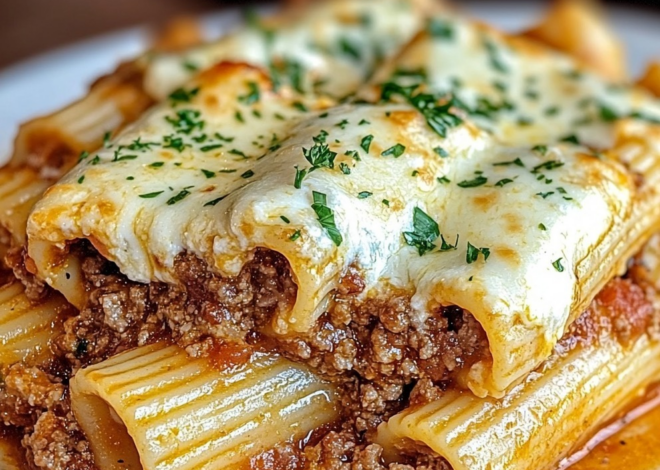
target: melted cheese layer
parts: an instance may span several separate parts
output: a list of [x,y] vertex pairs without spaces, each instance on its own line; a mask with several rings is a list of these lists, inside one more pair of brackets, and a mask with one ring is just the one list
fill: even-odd
[[[281,252],[288,260],[299,289],[294,308],[273,318],[273,330],[281,335],[306,331],[314,324],[349,265],[360,266],[366,281],[365,297],[390,284],[411,292],[416,321],[422,322],[434,308],[455,304],[470,311],[487,331],[493,363],[477,363],[464,380],[479,395],[500,393],[548,355],[575,310],[596,293],[591,291],[619,265],[617,246],[626,236],[639,202],[632,175],[611,157],[598,158],[579,144],[561,143],[539,148],[502,142],[467,120],[451,128],[444,139],[430,128],[422,115],[407,104],[335,105],[330,99],[302,98],[286,87],[274,93],[266,76],[251,67],[225,64],[206,73],[184,90],[185,95],[157,107],[101,151],[86,158],[38,203],[28,222],[29,252],[45,281],[57,285],[72,268],[66,258],[68,242],[84,237],[134,281],[178,283],[173,262],[182,251],[196,254],[223,275],[235,276],[257,246]],[[434,244],[432,250],[416,248],[411,232]],[[427,217],[426,230],[413,221],[421,210]],[[437,224],[438,235],[428,231],[428,218]],[[81,304],[74,288],[68,299]]]
[[304,10],[261,20],[217,41],[181,54],[161,55],[145,58],[145,88],[148,94],[158,100],[164,99],[173,90],[183,85],[195,75],[196,70],[204,70],[222,61],[244,62],[270,69],[288,83],[294,82],[301,89],[342,97],[353,93],[385,58],[390,57],[420,29],[426,14],[432,8],[426,0],[336,0],[317,4]]

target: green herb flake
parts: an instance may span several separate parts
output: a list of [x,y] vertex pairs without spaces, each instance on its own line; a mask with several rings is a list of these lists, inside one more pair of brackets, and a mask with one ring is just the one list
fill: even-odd
[[565,268],[564,267],[561,262],[563,258],[559,258],[552,263],[552,265],[559,273],[563,272]]
[[381,156],[392,156],[396,158],[400,157],[405,151],[406,147],[403,145],[399,143],[398,143],[393,146],[385,150],[381,153]]
[[454,31],[453,27],[450,23],[439,18],[431,18],[427,24],[427,30],[430,35],[435,39],[444,40],[446,41],[454,39]]
[[300,189],[301,187],[302,182],[304,179],[307,173],[307,172],[306,168],[301,170],[298,166],[295,166],[296,173],[294,181],[294,186],[296,189]]
[[164,191],[157,191],[159,192],[155,192],[143,194],[139,195],[140,198],[147,199],[151,199],[163,194]]
[[547,192],[542,192],[536,193],[537,196],[541,196],[544,200],[545,199],[550,196],[554,194],[554,191],[551,191]]
[[230,149],[228,153],[230,154],[239,156],[243,158],[244,159],[249,159],[250,157],[248,156],[243,152],[237,149]]
[[228,196],[222,196],[220,197],[215,199],[208,202],[204,204],[204,207],[213,206],[217,205],[220,202],[226,198]]
[[365,199],[370,197],[374,194],[368,191],[363,191],[358,194],[358,199]]
[[351,170],[348,165],[344,163],[340,163],[340,169],[344,175],[349,175],[351,174]]
[[436,246],[434,242],[439,238],[440,232],[438,224],[431,217],[418,207],[415,207],[413,213],[413,232],[403,232],[405,242],[410,246],[417,248],[419,255],[422,256],[426,253],[432,251]]
[[543,156],[545,156],[548,150],[548,147],[545,145],[537,145],[533,147],[532,146],[532,151],[536,152]]
[[281,214],[280,219],[283,221],[287,224],[290,224],[290,218],[289,220],[286,216],[282,215]]
[[187,189],[183,189],[183,190],[179,192],[179,193],[172,197],[167,201],[167,205],[173,205],[181,201],[191,194],[189,190]]
[[361,60],[361,54],[359,48],[347,38],[344,37],[340,39],[339,44],[341,52],[355,60]]
[[366,120],[367,119],[362,119],[358,124],[359,126],[371,124],[370,121]]
[[373,140],[374,136],[372,135],[367,135],[361,139],[360,147],[367,153],[369,153],[370,146]]
[[302,112],[307,112],[308,110],[307,106],[301,102],[297,101],[291,104],[296,109]]
[[497,187],[502,187],[506,185],[507,184],[513,183],[514,181],[513,179],[505,178],[500,180],[494,185]]
[[85,179],[85,175],[83,175],[77,180],[78,184],[82,184],[83,183]]
[[111,140],[112,131],[108,131],[104,133],[103,140],[103,147],[107,149],[111,148],[112,147]]
[[442,147],[438,146],[434,148],[433,151],[442,158],[446,158],[449,157],[449,153]]
[[550,117],[555,116],[560,112],[560,108],[557,106],[550,106],[544,110],[544,115]]
[[212,144],[204,146],[203,146],[199,149],[203,152],[206,152],[218,149],[223,147],[224,144],[220,143],[216,143],[218,144]]
[[200,119],[201,114],[198,110],[188,109],[177,110],[175,117],[170,116],[166,116],[165,120],[169,123],[180,133],[189,134],[195,130],[201,130],[204,128],[205,122]]
[[247,105],[251,105],[258,102],[260,99],[260,91],[259,87],[257,83],[252,81],[250,81],[245,84],[248,88],[248,93],[245,94],[238,97],[239,102],[243,103]]
[[467,246],[466,259],[467,264],[471,264],[477,261],[480,253],[482,255],[485,262],[489,258],[490,254],[490,248],[478,248],[473,245],[469,242],[467,242]]
[[313,203],[311,207],[315,212],[321,225],[325,230],[327,234],[335,244],[336,246],[340,246],[343,240],[342,236],[336,226],[334,212],[327,205],[327,197],[325,194],[313,191]]
[[383,204],[388,207],[390,206],[390,201],[386,199],[384,199],[380,202]]
[[89,152],[84,150],[84,151],[81,152],[78,159],[78,162],[80,162],[88,158],[90,154],[89,153]]
[[532,169],[532,174],[536,174],[541,170],[553,170],[558,168],[564,166],[564,163],[559,161],[553,160],[549,161],[547,161],[536,166]]
[[464,188],[469,188],[478,187],[483,185],[487,183],[487,178],[483,176],[477,176],[477,177],[471,180],[465,180],[458,183],[457,184],[459,187]]
[[213,171],[202,169],[201,170],[201,171],[207,179],[208,178],[212,178],[216,176],[216,173]]
[[451,180],[445,176],[441,176],[443,177],[438,177],[436,178],[439,183],[443,184],[447,184],[451,182]]
[[301,236],[301,232],[300,230],[296,230],[289,238],[290,241],[294,241],[298,240]]
[[199,87],[188,90],[183,88],[179,88],[174,91],[169,95],[169,99],[175,104],[182,103],[189,103],[193,97],[199,93]]
[[538,226],[539,229],[543,231],[547,231],[547,230],[546,226],[542,223],[539,223]]
[[506,161],[495,163],[494,162],[493,166],[509,166],[513,165],[525,168],[524,162],[519,158],[515,158],[517,159],[510,161]]
[[580,145],[580,141],[578,137],[574,134],[570,134],[560,139],[560,143],[561,142],[571,143],[576,145]]
[[250,170],[248,170],[239,176],[241,176],[241,178],[246,179],[250,178],[255,175],[254,171]]

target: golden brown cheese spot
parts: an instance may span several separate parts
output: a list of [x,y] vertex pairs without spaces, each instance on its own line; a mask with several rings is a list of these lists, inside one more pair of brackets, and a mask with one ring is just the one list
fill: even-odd
[[522,263],[519,253],[515,250],[509,247],[503,246],[499,247],[492,248],[493,253],[497,258],[505,261],[511,264],[518,265]]
[[511,213],[505,213],[502,218],[506,222],[507,226],[506,227],[508,231],[514,234],[523,234],[526,230],[522,223],[521,218],[517,214]]
[[486,212],[493,208],[497,204],[499,197],[499,193],[495,191],[490,191],[490,192],[476,196],[472,200],[474,205],[481,211]]

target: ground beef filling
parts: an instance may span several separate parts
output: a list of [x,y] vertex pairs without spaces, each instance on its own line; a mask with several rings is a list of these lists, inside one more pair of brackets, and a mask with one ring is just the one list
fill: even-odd
[[20,427],[23,434],[22,445],[26,449],[27,459],[35,468],[54,470],[96,470],[92,453],[88,443],[80,429],[70,408],[68,388],[60,378],[49,374],[38,368],[15,364],[2,370],[4,382],[0,390],[0,414],[4,426]]
[[[100,361],[128,348],[170,337],[195,357],[211,353],[218,344],[235,343],[277,350],[291,359],[311,365],[320,373],[341,382],[346,417],[341,426],[306,446],[283,445],[252,460],[251,469],[360,470],[450,470],[445,460],[424,452],[415,452],[407,461],[385,466],[381,457],[382,449],[369,441],[377,425],[409,404],[422,404],[439,398],[454,372],[484,358],[488,350],[485,333],[473,317],[458,307],[440,307],[423,318],[416,316],[405,293],[393,290],[365,300],[361,295],[365,287],[356,269],[351,269],[341,283],[329,308],[310,333],[302,337],[281,339],[265,333],[272,317],[293,304],[297,291],[285,259],[272,251],[258,249],[237,277],[227,279],[214,274],[200,259],[186,254],[178,256],[175,267],[183,288],[156,283],[144,285],[128,281],[113,265],[96,254],[88,245],[78,247],[90,300],[85,310],[65,323],[65,333],[55,344],[72,369]],[[43,388],[52,391],[31,402],[7,385],[0,400],[5,424],[25,428],[24,444],[37,468],[92,468],[87,443],[80,435],[69,411],[66,390],[60,379],[48,376]],[[565,348],[596,340],[606,330],[624,342],[631,342],[659,320],[648,299],[653,287],[644,286],[642,277],[611,280],[559,345]],[[32,377],[37,392],[42,378],[36,371]]]

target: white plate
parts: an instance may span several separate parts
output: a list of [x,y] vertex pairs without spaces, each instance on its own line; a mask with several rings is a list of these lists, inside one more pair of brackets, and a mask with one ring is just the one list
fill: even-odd
[[[30,118],[56,109],[83,95],[90,82],[100,75],[111,71],[120,61],[135,56],[147,46],[149,36],[146,28],[134,28],[88,40],[29,60],[0,72],[0,165],[7,158],[18,124]],[[639,74],[650,59],[660,57],[660,14],[639,11],[624,7],[610,8],[609,13],[616,29],[627,45],[630,67],[634,74]],[[518,30],[530,24],[541,14],[542,4],[533,2],[463,2],[464,6],[476,16],[507,30]],[[239,10],[232,9],[203,17],[204,29],[210,37],[216,37],[240,21]]]

